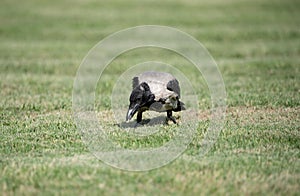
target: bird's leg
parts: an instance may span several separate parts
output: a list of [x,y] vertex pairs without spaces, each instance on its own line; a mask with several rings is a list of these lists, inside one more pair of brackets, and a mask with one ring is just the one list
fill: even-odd
[[177,123],[175,119],[172,115],[172,110],[167,110],[167,119],[169,120],[173,120],[171,121],[175,124],[177,124]]
[[142,120],[142,111],[139,110],[137,114],[137,123],[140,123]]

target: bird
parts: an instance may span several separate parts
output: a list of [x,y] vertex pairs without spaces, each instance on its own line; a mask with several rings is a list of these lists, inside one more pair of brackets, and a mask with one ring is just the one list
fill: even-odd
[[174,124],[178,124],[173,116],[172,117],[172,112],[178,112],[182,110],[185,110],[184,103],[180,101],[180,88],[178,80],[174,76],[169,73],[163,72],[150,71],[146,71],[132,78],[132,91],[129,98],[130,102],[126,117],[127,123],[137,112],[137,123],[140,123],[142,120],[142,115],[144,111],[149,110],[160,112],[167,112],[167,123],[170,119]]

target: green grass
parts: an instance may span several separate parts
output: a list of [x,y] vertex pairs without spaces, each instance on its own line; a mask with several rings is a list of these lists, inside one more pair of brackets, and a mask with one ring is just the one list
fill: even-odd
[[[184,1],[123,1],[119,0],[110,2],[98,1],[44,1],[30,0],[26,1],[4,0],[0,3],[0,156],[0,195],[41,195],[70,195],[74,194],[95,195],[197,195],[201,194],[234,195],[299,195],[300,185],[300,79],[300,29],[299,1],[294,0],[280,1],[257,0],[201,1],[190,0]],[[146,24],[155,24],[175,27],[192,35],[205,45],[218,64],[226,86],[228,107],[225,127],[210,152],[202,158],[197,156],[203,135],[209,122],[210,97],[206,85],[202,79],[197,92],[201,111],[199,120],[200,126],[197,133],[186,152],[172,163],[161,168],[146,172],[129,172],[111,168],[93,157],[83,143],[72,117],[72,89],[76,71],[87,52],[100,40],[112,33],[125,28]],[[107,116],[106,126],[114,127],[110,120],[110,93],[118,76],[126,67],[153,58],[175,65],[188,63],[177,55],[156,49],[144,49],[140,51],[132,51],[117,58],[105,71],[97,88],[96,108]],[[125,147],[159,146],[172,135],[168,127],[162,127],[167,130],[162,137],[135,139],[120,132],[115,140]],[[191,81],[197,81],[198,77],[192,68],[185,71]]]

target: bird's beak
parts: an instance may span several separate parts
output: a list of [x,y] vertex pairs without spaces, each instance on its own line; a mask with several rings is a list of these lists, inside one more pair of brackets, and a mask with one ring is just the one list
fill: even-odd
[[126,117],[126,121],[129,121],[134,115],[137,111],[139,107],[139,105],[137,104],[132,107],[129,107]]

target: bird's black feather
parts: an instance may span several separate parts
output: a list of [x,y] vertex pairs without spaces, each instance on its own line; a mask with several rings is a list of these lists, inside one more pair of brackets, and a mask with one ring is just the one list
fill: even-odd
[[134,89],[139,85],[139,81],[138,77],[134,77],[132,80],[132,89]]
[[180,97],[180,91],[179,82],[175,79],[170,81],[167,83],[167,89],[176,93],[177,93],[179,99]]

